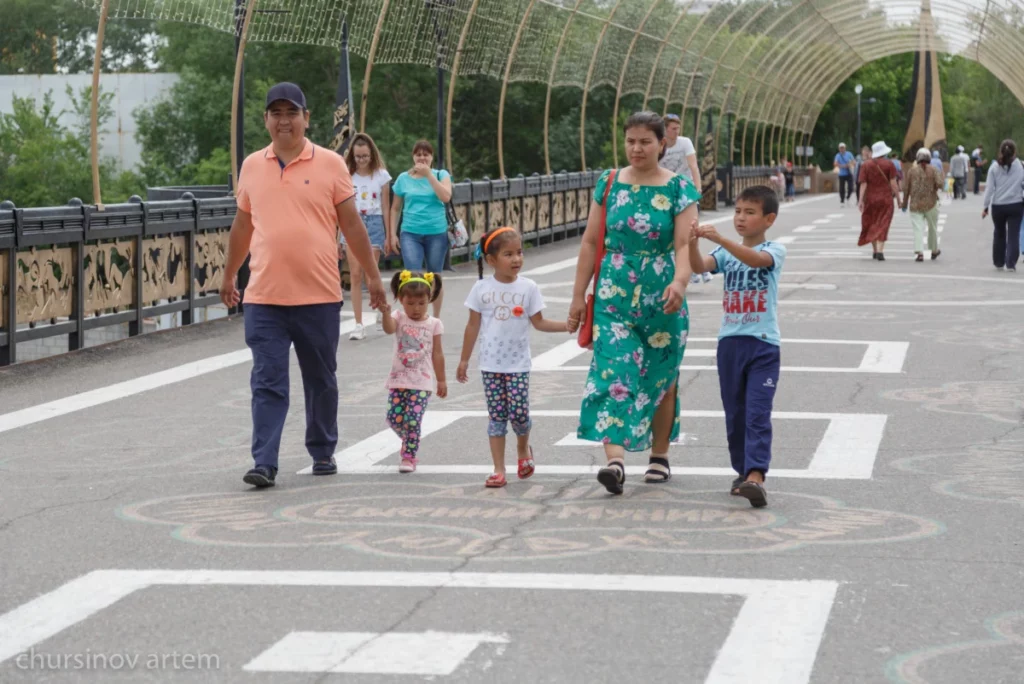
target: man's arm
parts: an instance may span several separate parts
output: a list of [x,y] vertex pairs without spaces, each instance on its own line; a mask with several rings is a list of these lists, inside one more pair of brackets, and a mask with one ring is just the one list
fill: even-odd
[[235,284],[237,274],[248,255],[254,228],[251,214],[238,208],[232,224],[229,235],[229,242],[223,281],[220,291],[220,295],[224,304],[229,307],[237,306],[240,301],[240,297]]

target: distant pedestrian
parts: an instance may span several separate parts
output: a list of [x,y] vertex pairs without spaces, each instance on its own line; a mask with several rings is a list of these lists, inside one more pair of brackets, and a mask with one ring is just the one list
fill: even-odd
[[855,168],[853,176],[854,177],[856,198],[859,204],[860,196],[860,171],[864,162],[871,159],[871,149],[867,146],[863,146],[860,155],[856,158]]
[[884,245],[888,238],[888,234],[894,213],[894,200],[898,200],[900,193],[895,167],[887,157],[891,150],[884,142],[880,141],[874,144],[871,151],[872,159],[863,163],[860,173],[860,186],[861,190],[859,206],[862,216],[862,228],[858,243],[858,247],[870,243],[873,248],[873,259],[884,261]]
[[938,150],[931,150],[931,156],[930,163],[937,171],[940,177],[945,177],[945,170],[944,165]]
[[927,227],[928,247],[932,260],[936,259],[941,252],[938,247],[937,225],[938,213],[938,192],[943,186],[943,177],[932,164],[928,149],[922,147],[916,154],[916,163],[908,171],[904,180],[903,211],[909,210],[914,231],[916,262],[924,261],[923,250],[923,235]]
[[[356,207],[369,236],[375,262],[379,262],[381,252],[390,253],[392,249],[387,222],[390,218],[389,203],[389,188],[391,177],[372,138],[364,133],[358,133],[353,138],[345,157],[354,185]],[[363,272],[357,260],[349,260],[349,266],[351,279],[352,305],[356,325],[349,336],[349,340],[361,340],[365,338],[365,330],[362,317],[362,292]]]
[[1020,233],[1024,208],[1024,165],[1017,157],[1017,150],[1014,140],[1007,139],[1001,143],[999,159],[993,161],[988,172],[983,203],[984,207],[982,217],[986,218],[991,208],[994,226],[993,247],[993,262],[996,268],[1014,272],[1020,252]]
[[845,143],[840,143],[838,147],[838,152],[835,156],[834,161],[834,170],[838,173],[839,187],[841,206],[845,206],[846,198],[854,196],[854,188],[853,177],[855,162],[853,154],[847,151]]
[[[392,234],[392,246],[398,248],[401,253],[405,269],[413,271],[424,270],[439,274],[443,269],[449,248],[448,227],[445,205],[452,198],[452,184],[450,175],[446,170],[432,170],[434,149],[429,141],[421,140],[414,144],[413,153],[414,168],[399,175],[393,186],[395,197],[391,210],[391,231],[400,228],[400,236],[396,241]],[[443,302],[443,291],[433,302],[433,316],[439,317]]]
[[240,303],[235,277],[247,255],[251,254],[251,276],[245,292],[244,335],[254,357],[251,376],[253,429],[251,453],[256,465],[242,479],[257,488],[274,486],[278,467],[278,453],[289,405],[290,347],[294,346],[302,376],[306,419],[305,446],[313,461],[313,475],[329,475],[337,472],[334,454],[338,438],[337,348],[339,340],[341,284],[337,258],[337,232],[339,225],[350,252],[366,273],[371,308],[385,304],[383,287],[370,242],[355,205],[352,181],[343,158],[305,138],[310,116],[302,90],[292,83],[281,83],[269,88],[263,120],[272,140],[271,145],[248,156],[242,165],[237,192],[237,211],[230,234],[221,298],[229,308]]
[[401,440],[399,473],[410,473],[416,471],[422,426],[429,399],[436,388],[437,397],[444,399],[448,396],[442,344],[443,324],[438,318],[428,315],[428,305],[439,297],[442,290],[442,280],[439,274],[403,270],[392,277],[391,290],[400,309],[392,315],[390,306],[385,303],[381,308],[384,333],[395,336],[392,366],[386,385],[389,390],[386,421]]
[[785,202],[792,202],[795,198],[795,175],[792,162],[783,157],[781,171],[784,182],[784,198]]
[[970,164],[970,158],[964,151],[963,145],[956,148],[956,153],[950,160],[950,174],[953,179],[953,195],[954,199],[966,199],[966,185]]
[[[479,363],[489,419],[487,432],[494,470],[484,483],[487,488],[500,488],[507,485],[505,459],[506,436],[510,424],[516,438],[518,479],[528,479],[535,471],[534,452],[529,440],[532,427],[529,392],[531,363],[530,329],[553,333],[567,333],[567,322],[544,319],[545,302],[535,281],[519,275],[523,265],[523,248],[521,236],[513,227],[503,226],[487,232],[481,237],[476,253],[480,278],[464,302],[469,310],[469,319],[465,329],[461,358],[455,378],[461,383],[468,383],[468,367],[476,342],[480,339]],[[494,271],[491,276],[484,278],[484,262]]]
[[681,121],[678,115],[670,113],[665,116],[666,135],[665,140],[665,153],[659,163],[661,167],[683,176],[699,191],[701,190],[701,179],[698,160],[693,142],[687,137],[681,135]]
[[[755,508],[767,505],[765,478],[771,462],[772,430],[771,417],[774,399],[780,378],[781,342],[777,311],[778,285],[787,251],[784,245],[766,240],[766,233],[778,216],[779,205],[774,193],[765,186],[754,186],[743,191],[737,199],[733,225],[743,242],[738,243],[719,235],[713,226],[706,225],[694,228],[688,248],[690,266],[695,271],[716,271],[724,274],[724,310],[718,339],[717,364],[721,397],[725,413],[728,446],[733,469],[737,474],[730,487],[731,494],[746,497]],[[701,255],[697,239],[706,240],[718,246],[708,255]]]
[[979,144],[976,149],[972,151],[971,158],[972,165],[974,169],[974,187],[973,191],[975,195],[980,194],[980,184],[982,171],[986,162],[984,158],[983,146]]

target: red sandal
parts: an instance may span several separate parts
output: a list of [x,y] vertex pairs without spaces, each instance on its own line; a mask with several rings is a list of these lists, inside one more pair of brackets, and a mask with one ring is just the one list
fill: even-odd
[[532,446],[529,447],[530,457],[518,459],[518,475],[519,479],[526,479],[532,476],[535,471],[534,455]]
[[490,488],[500,488],[506,486],[507,482],[504,474],[494,473],[485,481],[485,487]]

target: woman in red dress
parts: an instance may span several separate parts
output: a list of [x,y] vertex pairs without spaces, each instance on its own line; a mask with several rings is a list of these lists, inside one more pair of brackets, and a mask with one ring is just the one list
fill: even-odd
[[862,227],[858,243],[858,247],[871,243],[874,251],[873,258],[884,262],[884,246],[893,217],[895,204],[900,202],[900,189],[897,178],[897,171],[894,165],[886,156],[892,151],[884,142],[879,141],[872,146],[872,159],[862,163],[858,181],[860,185],[859,209],[862,215]]

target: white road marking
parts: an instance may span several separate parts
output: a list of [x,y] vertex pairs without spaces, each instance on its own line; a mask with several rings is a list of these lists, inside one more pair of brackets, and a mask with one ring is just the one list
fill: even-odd
[[823,225],[831,223],[831,219],[827,218],[822,218],[824,219],[819,219],[812,221],[813,224],[818,225]]
[[[909,348],[909,342],[857,340],[807,339],[782,338],[783,346],[794,344],[829,345],[863,345],[866,349],[859,365],[853,368],[843,367],[781,367],[782,372],[867,373],[901,373]],[[533,358],[532,365],[532,372],[565,371],[585,371],[589,369],[589,359],[587,365],[567,366],[568,363],[581,356],[592,353],[588,350],[580,347],[576,341],[569,340]],[[716,366],[707,366],[697,367],[684,363],[687,357],[698,357],[713,356],[713,354],[695,353],[703,350],[687,348],[681,370],[717,370]],[[717,345],[717,338],[690,337],[687,344],[700,343],[713,343]],[[720,306],[718,302],[713,303]]]
[[546,591],[734,595],[746,599],[713,663],[704,684],[745,684],[750,681],[750,663],[756,663],[757,681],[763,684],[805,684],[809,682],[839,582],[819,580],[775,580],[685,576],[511,573],[380,572],[184,570],[95,570],[0,616],[0,662],[10,659],[144,588],[159,586],[246,586],[422,588]]
[[[8,413],[0,416],[0,433],[72,413],[151,390],[252,361],[251,350],[247,348],[185,364],[161,371]],[[340,324],[340,333],[343,337],[355,328],[354,318],[346,318]]]
[[289,634],[244,666],[243,670],[253,672],[287,672],[438,676],[450,676],[481,643],[507,644],[510,640],[505,635],[439,632],[410,633],[334,632],[314,632],[296,631]]
[[[870,479],[887,420],[885,414],[858,414],[791,412],[772,412],[774,420],[827,420],[829,424],[808,467],[804,469],[772,469],[771,476],[810,479]],[[337,459],[339,472],[349,474],[380,474],[394,471],[394,466],[377,465],[380,461],[397,454],[401,446],[400,440],[389,429],[374,435],[348,449]],[[434,416],[444,415],[443,419],[432,422],[429,411],[423,423],[421,439],[463,418],[486,418],[487,411],[433,411]],[[417,472],[429,474],[488,474],[493,468],[489,465],[418,465]],[[537,472],[544,474],[570,474],[575,475],[596,473],[600,466],[556,466],[537,464]],[[731,468],[692,467],[673,469],[683,474],[716,476],[733,473]],[[579,410],[531,410],[531,417],[579,418]],[[724,411],[693,411],[680,411],[680,419],[707,418],[724,418]],[[555,445],[560,446],[594,445],[568,436]],[[384,440],[391,444],[391,452],[383,455],[379,446]],[[508,472],[515,472],[517,465],[508,465]],[[646,467],[636,467],[635,472],[643,473]],[[362,454],[372,450],[373,459]]]

